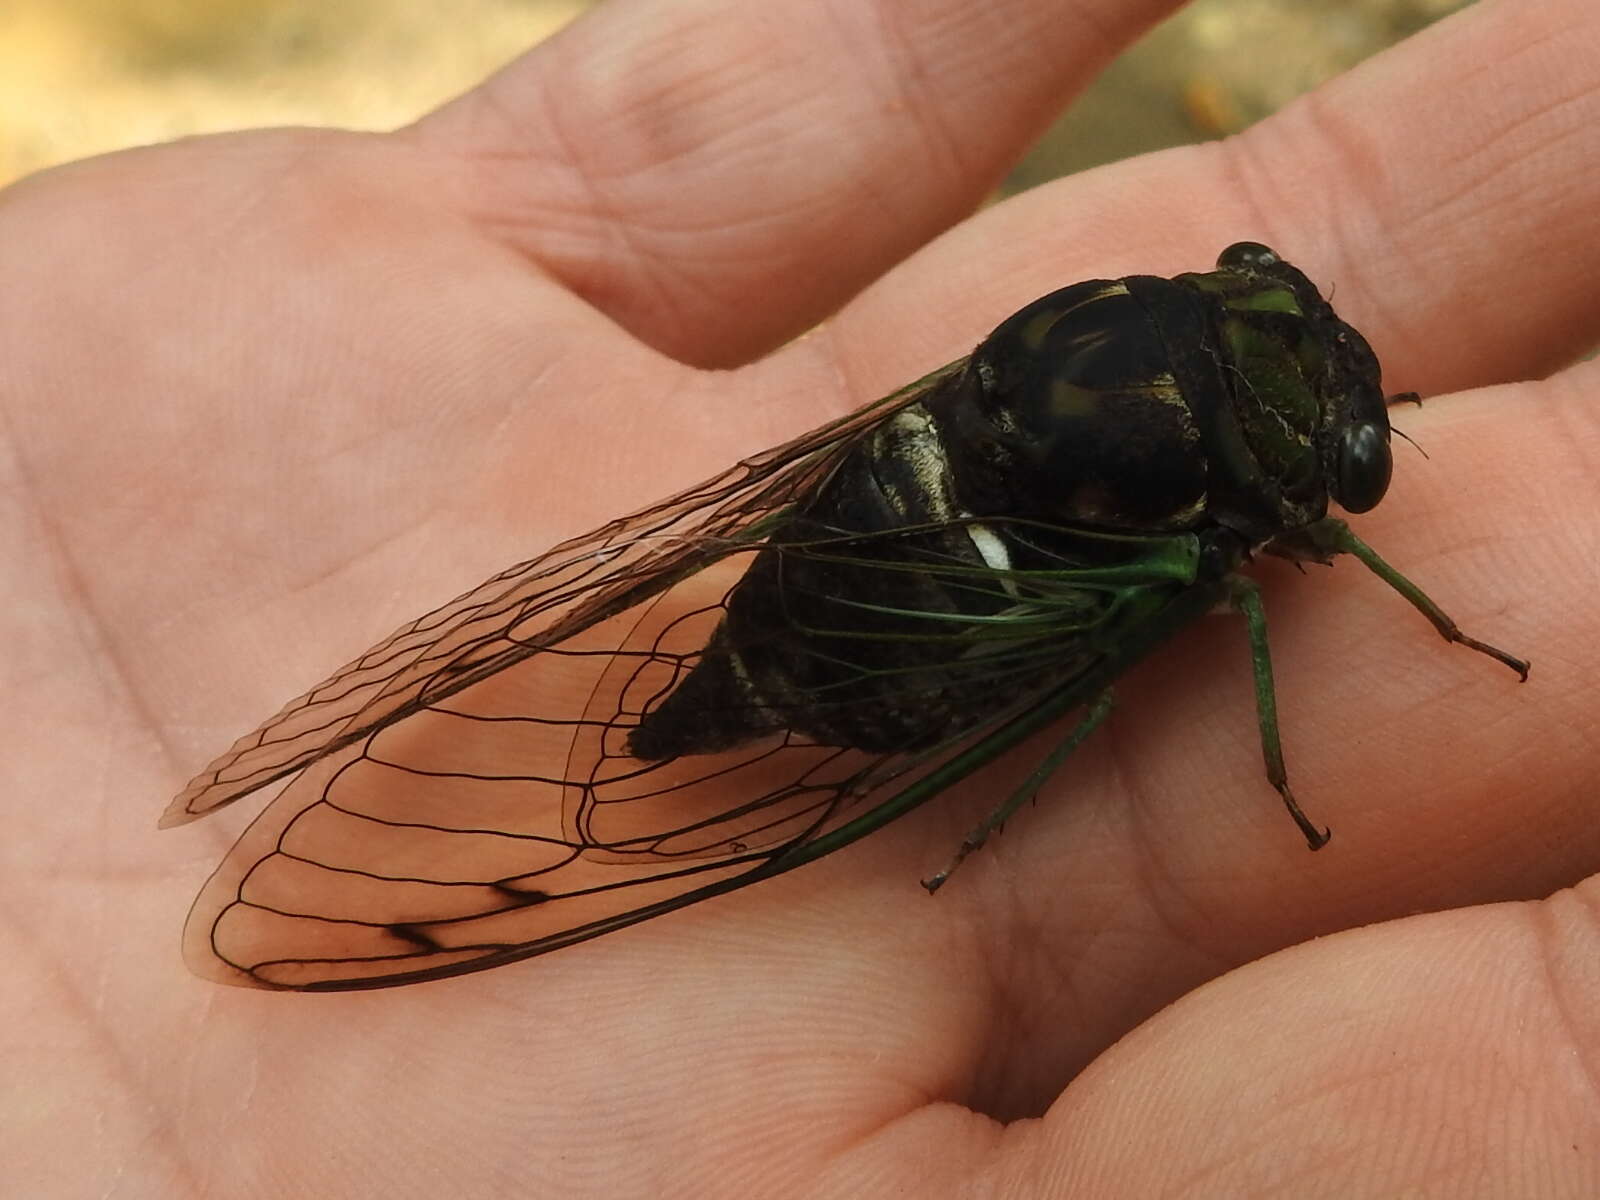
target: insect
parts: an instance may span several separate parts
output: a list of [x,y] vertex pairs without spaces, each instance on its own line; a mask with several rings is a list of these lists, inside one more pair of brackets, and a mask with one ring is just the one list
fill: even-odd
[[210,764],[170,805],[162,824],[186,823],[278,779],[294,778],[235,845],[196,901],[185,932],[185,956],[199,974],[229,982],[318,991],[403,984],[483,969],[569,945],[799,867],[887,824],[1071,712],[1078,714],[1055,748],[924,886],[937,888],[1107,716],[1114,680],[1173,633],[1219,605],[1237,609],[1249,628],[1266,774],[1313,850],[1328,838],[1301,810],[1285,778],[1261,596],[1241,569],[1259,552],[1319,563],[1348,552],[1401,594],[1445,636],[1527,675],[1526,662],[1471,638],[1328,511],[1330,499],[1355,514],[1379,503],[1391,478],[1388,402],[1373,352],[1301,272],[1262,244],[1229,246],[1212,272],[1085,281],[1044,296],[1002,322],[970,355],[849,416],[739,465],[700,486],[513,567],[399,631],[290,704]]

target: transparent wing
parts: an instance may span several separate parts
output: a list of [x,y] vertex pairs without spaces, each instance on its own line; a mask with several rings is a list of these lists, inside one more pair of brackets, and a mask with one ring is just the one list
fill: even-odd
[[224,982],[307,989],[389,986],[481,969],[571,944],[778,873],[844,844],[947,785],[951,762],[965,754],[980,766],[988,741],[1012,743],[1019,716],[1042,721],[1041,695],[1074,700],[1072,681],[1101,660],[1062,635],[1076,620],[1069,607],[980,648],[953,641],[945,667],[980,694],[1014,697],[1009,705],[935,746],[876,754],[820,744],[788,729],[717,752],[643,763],[627,753],[628,734],[697,662],[754,550],[725,556],[641,604],[615,614],[444,699],[427,700],[304,770],[245,833],[198,897],[185,934],[185,954],[195,972]]
[[316,763],[291,783],[236,845],[196,902],[186,935],[186,957],[197,972],[223,980],[295,987],[405,982],[492,965],[531,945],[547,950],[687,902],[681,896],[757,869],[778,848],[827,826],[839,802],[880,760],[782,734],[726,752],[642,764],[628,756],[623,743],[643,711],[694,664],[745,562],[729,555],[636,607],[614,615],[448,697],[422,703]]

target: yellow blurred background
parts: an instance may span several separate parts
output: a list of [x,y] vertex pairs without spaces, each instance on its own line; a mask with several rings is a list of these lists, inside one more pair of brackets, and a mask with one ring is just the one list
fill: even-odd
[[104,151],[196,133],[265,125],[309,124],[381,130],[401,125],[476,82],[582,12],[587,0],[3,0],[0,4],[0,183],[51,164]]
[[[199,132],[266,125],[311,124],[378,130],[402,125],[477,81],[580,14],[596,0],[0,0],[0,183],[60,161]],[[1117,61],[1013,174],[1011,188],[1145,150],[1235,132],[1321,81],[1470,0],[1195,0]]]

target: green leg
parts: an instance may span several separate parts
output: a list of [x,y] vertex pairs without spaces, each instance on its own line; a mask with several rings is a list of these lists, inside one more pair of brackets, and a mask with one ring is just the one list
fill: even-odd
[[1250,639],[1260,737],[1268,778],[1280,795],[1287,809],[1313,851],[1325,846],[1331,835],[1326,828],[1318,829],[1300,808],[1288,785],[1281,745],[1264,607],[1256,583],[1242,576],[1234,576],[1229,579],[1231,604],[1245,617]]
[[967,835],[955,855],[944,868],[921,883],[931,893],[936,892],[967,857],[985,844],[990,835],[1000,830],[1021,805],[1033,798],[1047,779],[1104,720],[1112,709],[1112,692],[1108,689],[1101,692],[1090,705],[1085,715],[1063,742],[1048,755],[1013,794]]
[[1349,553],[1400,594],[1427,619],[1448,642],[1457,643],[1484,654],[1504,664],[1518,673],[1522,680],[1527,680],[1530,663],[1491,645],[1466,636],[1437,604],[1412,582],[1382,559],[1374,550],[1352,532],[1343,521],[1330,518],[1319,522],[1308,530],[1315,544],[1326,551]]

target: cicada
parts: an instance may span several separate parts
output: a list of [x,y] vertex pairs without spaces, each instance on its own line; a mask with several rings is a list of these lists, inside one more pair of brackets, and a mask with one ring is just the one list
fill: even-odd
[[1367,512],[1382,500],[1392,474],[1389,420],[1376,356],[1300,271],[1258,243],[1229,246],[1211,272],[1084,281],[1044,296],[1003,321],[971,354],[856,412],[668,500],[516,565],[397,632],[293,702],[209,764],[170,805],[163,824],[188,822],[277,780],[292,780],[236,844],[197,899],[186,929],[185,954],[197,973],[233,983],[314,990],[391,986],[481,970],[566,946],[789,871],[881,828],[1051,724],[1063,732],[1042,763],[956,850],[950,866],[981,844],[1106,716],[1117,677],[1179,629],[1219,606],[1243,613],[1250,636],[1266,774],[1313,849],[1328,837],[1300,811],[1282,765],[1261,596],[1242,570],[1258,553],[1316,562],[1351,553],[1424,614],[1441,634],[1527,674],[1527,663],[1471,638],[1328,511]]

